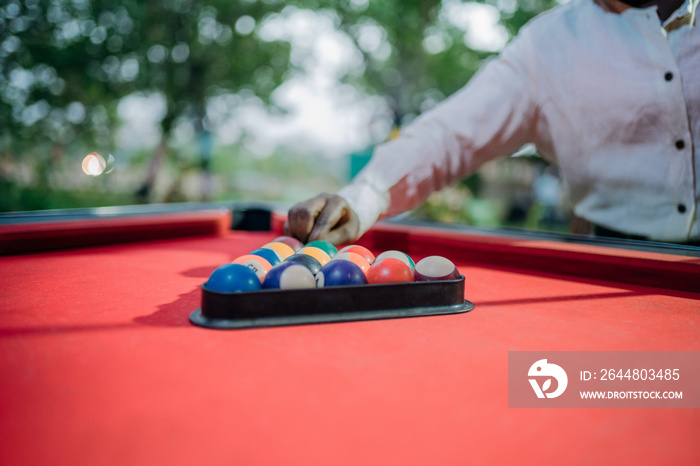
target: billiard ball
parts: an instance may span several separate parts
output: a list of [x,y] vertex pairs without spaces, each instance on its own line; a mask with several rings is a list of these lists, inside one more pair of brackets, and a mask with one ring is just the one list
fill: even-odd
[[317,240],[316,241],[312,241],[306,244],[305,247],[315,247],[320,249],[326,253],[332,259],[336,255],[338,251],[336,247],[331,243],[327,241]]
[[362,246],[356,245],[350,245],[344,247],[338,251],[339,253],[344,252],[353,252],[358,254],[366,259],[370,265],[375,259],[374,254],[366,248]]
[[245,255],[239,257],[235,259],[232,263],[236,264],[240,264],[245,266],[249,268],[254,272],[261,282],[264,278],[266,274],[273,266],[267,260],[260,256],[256,255]]
[[314,274],[306,267],[300,264],[292,262],[283,262],[270,270],[266,275],[262,285],[262,289],[292,289],[315,288],[316,284]]
[[280,242],[289,245],[296,252],[304,246],[302,242],[296,238],[289,236],[281,236],[276,238],[271,242]]
[[261,283],[257,275],[246,265],[229,263],[218,267],[210,276],[204,285],[206,289],[218,292],[244,292],[261,290]]
[[316,275],[316,282],[318,288],[334,286],[359,285],[363,285],[367,284],[367,280],[363,271],[355,264],[349,261],[341,260],[331,261],[323,267]]
[[284,243],[278,242],[271,242],[266,244],[261,247],[264,248],[271,249],[278,253],[282,261],[295,253],[294,249],[290,246]]
[[356,253],[352,252],[340,252],[335,255],[332,261],[337,260],[347,260],[354,263],[360,267],[365,274],[369,271],[370,265],[365,258]]
[[260,248],[254,250],[249,253],[249,255],[254,255],[259,256],[267,260],[273,267],[282,262],[281,261],[280,257],[274,250],[266,248]]
[[416,281],[428,281],[449,280],[458,279],[461,275],[453,263],[447,258],[440,256],[429,256],[419,261],[416,265],[414,271]]
[[305,266],[315,275],[319,272],[322,266],[320,262],[315,258],[309,255],[297,253],[287,258],[284,262],[291,262],[300,264]]
[[407,264],[411,269],[415,268],[415,264],[409,255],[401,251],[395,250],[389,250],[383,252],[377,256],[376,255],[375,261],[381,260],[385,258],[393,258],[398,259]]
[[410,266],[398,259],[389,257],[383,259],[375,260],[367,273],[367,280],[369,284],[405,283],[415,281],[414,273]]
[[320,262],[322,266],[327,264],[331,259],[329,255],[321,249],[314,247],[306,246],[298,251],[299,254],[309,255],[315,258]]

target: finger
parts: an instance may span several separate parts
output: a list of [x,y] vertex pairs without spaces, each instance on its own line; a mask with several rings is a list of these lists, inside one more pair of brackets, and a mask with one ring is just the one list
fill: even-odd
[[323,209],[326,203],[326,198],[323,194],[299,204],[292,207],[289,212],[287,222],[290,235],[297,238],[304,243],[308,242],[308,237],[314,226],[315,219]]
[[351,242],[357,238],[357,234],[359,230],[359,221],[356,216],[352,215],[342,225],[333,229],[327,234],[326,240],[337,246]]
[[309,235],[309,241],[320,240],[324,240],[332,229],[336,227],[340,227],[347,220],[347,216],[346,212],[347,204],[344,199],[338,196],[333,196],[328,198],[322,211],[316,217],[313,228]]
[[[320,214],[316,221],[316,225],[310,236],[310,240],[319,239],[325,240],[337,245],[347,243],[357,238],[359,231],[359,217],[350,207],[344,199],[338,196],[335,196],[328,201],[325,210]],[[321,223],[327,223],[324,228],[319,228]]]

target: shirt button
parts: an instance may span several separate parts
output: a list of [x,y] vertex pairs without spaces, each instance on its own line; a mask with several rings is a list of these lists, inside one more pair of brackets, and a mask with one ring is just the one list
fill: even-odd
[[686,208],[685,204],[681,204],[683,203],[679,204],[678,204],[677,208],[678,212],[682,214],[686,212]]
[[666,72],[664,76],[664,77],[666,81],[670,81],[672,80],[674,76],[672,72]]
[[684,140],[680,139],[675,142],[675,145],[678,150],[682,150],[686,147],[685,146]]

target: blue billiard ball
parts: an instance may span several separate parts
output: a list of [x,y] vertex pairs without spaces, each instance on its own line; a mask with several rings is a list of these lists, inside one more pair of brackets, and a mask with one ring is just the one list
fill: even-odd
[[316,283],[313,273],[305,266],[301,264],[293,262],[284,262],[272,268],[265,277],[262,284],[262,289],[288,289],[311,288],[316,288]]
[[321,269],[316,275],[316,282],[318,288],[333,286],[358,285],[368,284],[365,274],[360,267],[352,262],[344,260],[334,260],[325,265]]
[[254,250],[249,253],[249,255],[255,255],[265,258],[273,267],[281,262],[279,256],[273,250],[266,248],[260,248]]
[[261,282],[255,272],[245,265],[229,263],[219,267],[212,273],[207,281],[204,285],[206,289],[219,292],[244,292],[261,290]]

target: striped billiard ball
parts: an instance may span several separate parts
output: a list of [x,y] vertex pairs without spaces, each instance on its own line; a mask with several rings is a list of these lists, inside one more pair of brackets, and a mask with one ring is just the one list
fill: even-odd
[[233,264],[240,264],[246,266],[252,270],[258,277],[261,282],[262,282],[266,274],[273,266],[267,260],[260,256],[250,254],[248,255],[241,256],[232,261]]
[[298,263],[290,262],[283,262],[270,270],[266,275],[262,285],[262,289],[293,289],[316,288],[316,283],[314,274],[305,266]]
[[429,256],[419,261],[416,265],[414,271],[416,281],[431,281],[452,280],[460,278],[461,275],[453,263],[447,258],[440,256]]
[[305,266],[315,275],[319,272],[322,266],[320,262],[316,259],[310,255],[302,254],[297,253],[287,258],[284,262],[289,262],[298,263]]
[[338,251],[339,253],[344,252],[353,252],[358,254],[366,259],[369,264],[370,264],[375,260],[375,256],[370,250],[365,247],[357,245],[350,245],[344,247]]

